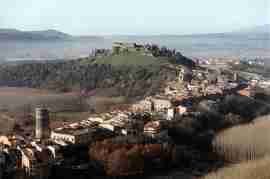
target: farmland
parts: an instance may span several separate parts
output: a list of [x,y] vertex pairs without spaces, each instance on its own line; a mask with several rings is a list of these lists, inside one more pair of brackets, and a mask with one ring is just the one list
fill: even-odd
[[25,109],[25,107],[42,106],[44,106],[55,109],[62,109],[65,107],[71,107],[69,108],[75,107],[76,102],[78,98],[76,94],[74,93],[57,93],[46,90],[42,90],[29,88],[4,87],[1,87],[0,90],[0,109],[3,111],[7,110],[12,111],[20,111]]
[[15,125],[22,133],[21,128],[24,132],[28,132],[32,131],[34,120],[34,108],[38,106],[45,106],[49,108],[54,112],[52,116],[55,120],[51,120],[57,122],[72,119],[70,118],[65,118],[63,114],[67,111],[70,113],[75,113],[72,115],[68,115],[71,117],[78,116],[81,114],[78,112],[80,109],[78,96],[74,93],[57,93],[46,90],[35,89],[29,88],[2,87],[0,89],[0,124],[1,128],[0,133],[8,133],[13,132]]

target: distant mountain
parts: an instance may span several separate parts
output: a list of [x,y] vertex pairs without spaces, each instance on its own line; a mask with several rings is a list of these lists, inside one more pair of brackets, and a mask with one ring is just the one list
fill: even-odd
[[67,39],[72,38],[72,36],[68,34],[58,31],[54,30],[46,30],[44,31],[29,31],[29,33],[32,33],[34,35],[38,35],[42,36],[46,38],[52,38]]
[[68,40],[72,38],[72,36],[68,34],[54,30],[36,31],[22,31],[15,29],[0,29],[0,40]]
[[101,39],[101,37],[95,36],[74,36],[55,30],[34,31],[23,31],[15,29],[0,29],[0,40],[8,40],[6,41],[12,40],[27,41],[31,41],[36,40],[34,41],[39,41],[50,40],[48,41],[57,40],[94,40]]

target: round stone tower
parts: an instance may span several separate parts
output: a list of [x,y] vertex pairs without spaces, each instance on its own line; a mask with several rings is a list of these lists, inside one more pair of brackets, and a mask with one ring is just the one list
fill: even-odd
[[45,108],[36,108],[35,112],[36,118],[36,129],[35,134],[36,132],[36,138],[39,139],[49,138],[50,137],[50,133],[49,118],[49,110]]

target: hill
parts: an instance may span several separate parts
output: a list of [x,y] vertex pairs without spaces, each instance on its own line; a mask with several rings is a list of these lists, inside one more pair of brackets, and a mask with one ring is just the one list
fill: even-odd
[[[36,62],[26,61],[23,63],[6,63],[0,66],[0,86],[11,86],[16,87],[20,86],[34,88],[43,88],[61,91],[90,91],[98,89],[105,89],[109,91],[105,95],[114,96],[130,96],[139,97],[156,93],[164,83],[165,79],[175,79],[178,70],[175,66],[182,65],[191,68],[195,67],[195,63],[180,53],[165,47],[160,48],[156,45],[142,45],[134,43],[123,43],[117,42],[113,44],[112,50],[108,49],[96,49],[92,52],[90,57],[67,61],[48,61]],[[149,90],[143,91],[140,89],[147,89]],[[53,34],[56,32],[51,32],[49,34]]]
[[184,56],[179,52],[178,52],[173,55],[172,53],[173,52],[168,49],[164,47],[155,51],[156,50],[151,50],[149,49],[145,51],[134,48],[136,49],[131,48],[127,52],[123,52],[117,53],[113,50],[112,49],[112,54],[106,52],[108,51],[101,52],[105,49],[99,49],[102,51],[96,51],[96,54],[93,54],[93,55],[92,59],[87,58],[85,59],[81,59],[81,63],[84,64],[88,64],[88,63],[101,65],[124,66],[140,66],[142,67],[151,66],[151,68],[169,65],[172,64],[184,65],[188,67],[194,67],[195,63],[190,59]]
[[22,31],[15,29],[0,29],[0,40],[67,40],[71,38],[72,38],[72,36],[68,34],[58,31],[54,30],[36,31]]
[[72,37],[72,36],[68,34],[55,30],[46,30],[42,31],[31,31],[27,32],[30,33],[34,35],[39,35],[44,37],[45,38],[52,38],[67,39]]
[[[36,63],[20,63],[0,65],[0,86],[25,87],[49,89],[59,91],[72,91],[85,90],[90,91],[98,89],[105,89],[108,91],[105,95],[112,96],[122,96],[137,97],[152,94],[158,91],[165,79],[175,79],[177,74],[174,68],[176,61],[178,64],[185,63],[189,60],[183,56],[181,59],[161,57],[154,57],[135,54],[131,54],[127,55],[111,55],[94,59],[87,58],[68,61],[60,61]],[[169,64],[172,68],[167,68]],[[140,90],[142,89],[149,89],[147,90]]]
[[136,53],[131,53],[129,54],[113,55],[100,58],[98,58],[92,63],[99,64],[104,64],[116,66],[121,66],[123,65],[128,66],[132,65],[133,66],[147,66],[149,65],[158,66],[170,63],[170,59],[171,60],[174,58],[164,57],[158,57],[141,55]]
[[52,29],[39,31],[23,31],[15,29],[0,29],[0,40],[7,41],[43,41],[62,40],[88,40],[86,41],[93,40],[99,40],[104,38],[97,36],[75,36]]

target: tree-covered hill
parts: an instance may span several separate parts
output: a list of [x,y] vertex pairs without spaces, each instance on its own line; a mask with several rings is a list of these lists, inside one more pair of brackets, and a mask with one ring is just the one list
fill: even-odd
[[132,55],[113,55],[111,56],[94,59],[81,59],[69,61],[47,62],[37,63],[20,63],[16,65],[10,65],[0,66],[0,86],[14,86],[18,87],[22,86],[26,87],[41,88],[63,91],[85,90],[90,91],[96,89],[109,89],[111,95],[138,96],[155,93],[161,86],[163,81],[170,79],[174,79],[177,73],[175,69],[171,68],[168,68],[168,64],[174,66],[176,62],[180,64],[188,61],[184,56],[182,59],[169,58]]

